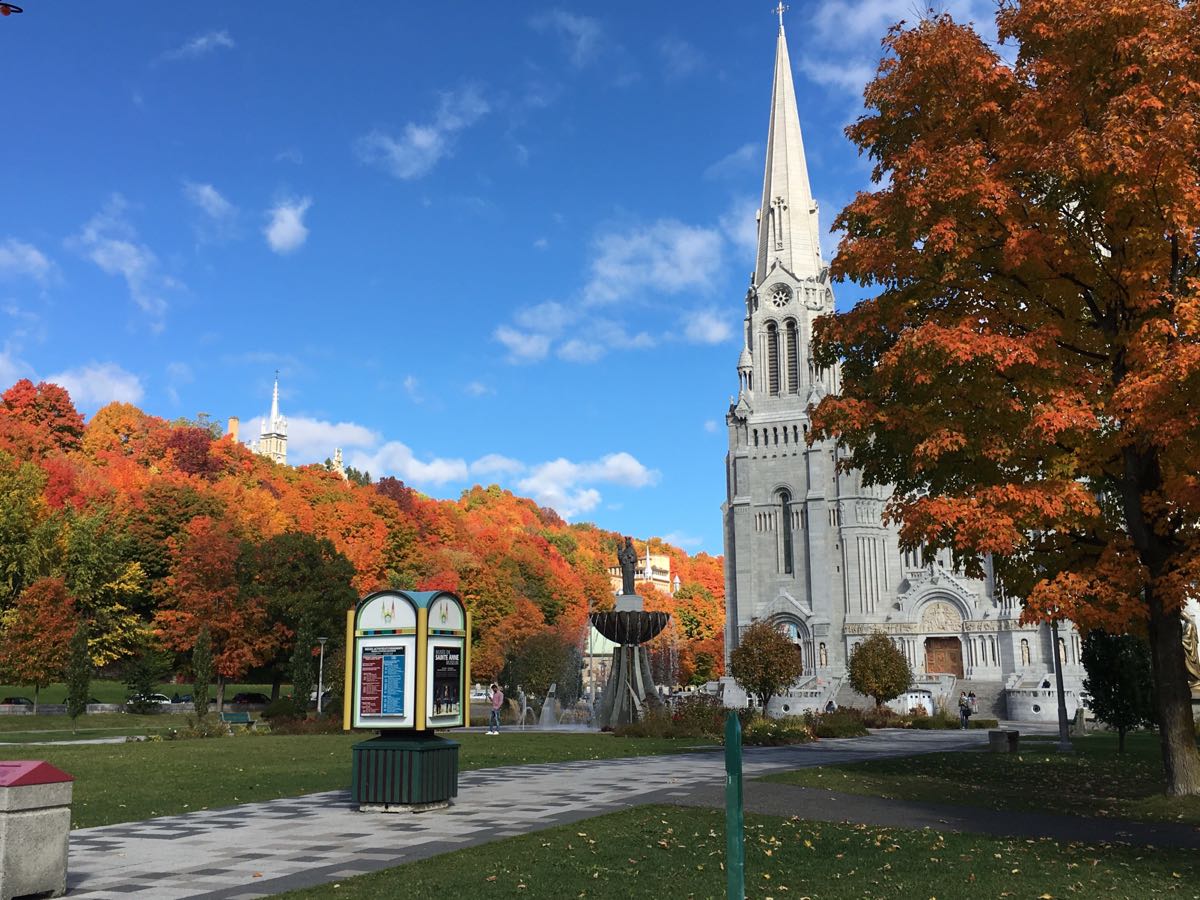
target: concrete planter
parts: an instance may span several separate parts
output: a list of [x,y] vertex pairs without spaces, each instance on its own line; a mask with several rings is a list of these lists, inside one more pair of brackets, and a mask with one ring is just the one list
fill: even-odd
[[65,893],[71,813],[72,776],[44,762],[36,761],[0,762],[0,900],[29,895],[58,897]]

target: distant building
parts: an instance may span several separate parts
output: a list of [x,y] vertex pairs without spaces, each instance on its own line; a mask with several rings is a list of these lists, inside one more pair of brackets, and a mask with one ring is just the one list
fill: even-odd
[[[634,573],[635,585],[648,584],[668,595],[672,595],[680,588],[680,581],[677,575],[672,578],[670,557],[665,554],[651,554],[647,545],[646,554],[639,561]],[[614,593],[620,593],[622,586],[621,570],[619,566],[609,566],[608,572]]]
[[267,457],[280,464],[287,465],[287,420],[280,414],[279,403],[279,380],[277,371],[275,379],[270,415],[263,421],[259,440],[251,446],[254,452]]

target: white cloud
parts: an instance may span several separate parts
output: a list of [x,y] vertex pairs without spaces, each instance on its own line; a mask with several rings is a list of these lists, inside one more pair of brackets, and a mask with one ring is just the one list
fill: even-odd
[[752,260],[757,252],[758,240],[758,224],[756,218],[759,204],[752,198],[745,197],[734,202],[728,211],[719,218],[721,228],[726,237],[733,243],[740,257],[748,258]]
[[34,245],[12,238],[8,238],[0,242],[0,277],[28,277],[44,285],[49,281],[54,271],[54,263]]
[[696,312],[686,318],[684,332],[685,338],[690,342],[702,344],[717,344],[728,340],[732,333],[732,328],[727,320],[723,318],[715,311],[710,309]]
[[420,391],[420,385],[419,380],[416,376],[409,374],[403,380],[402,384],[405,391],[411,400],[415,403],[421,403],[424,399]]
[[389,441],[371,453],[360,451],[349,454],[349,464],[360,471],[368,471],[374,476],[392,475],[410,484],[438,485],[468,480],[469,468],[464,460],[436,458],[426,461],[417,459],[409,447],[399,441]]
[[486,477],[500,475],[511,475],[524,471],[525,467],[520,461],[495,453],[481,457],[470,464],[470,472],[473,477]]
[[863,88],[875,75],[875,66],[867,60],[853,61],[842,59],[825,61],[804,57],[799,62],[798,67],[809,79],[818,84],[837,88],[855,95],[861,95]]
[[218,221],[230,218],[236,211],[235,207],[212,185],[185,181],[183,190],[186,198],[204,212],[210,218]]
[[762,166],[763,152],[760,144],[752,142],[743,145],[707,167],[702,176],[708,180],[716,180],[728,178],[740,178]]
[[554,33],[562,39],[570,62],[576,68],[584,68],[597,58],[603,42],[603,29],[597,19],[557,9],[535,16],[529,22],[537,31]]
[[178,47],[161,54],[160,61],[179,61],[199,58],[219,49],[233,49],[236,45],[227,30],[214,30],[196,35]]
[[552,335],[558,335],[578,318],[577,312],[565,305],[552,300],[519,310],[514,316],[516,324],[526,329]]
[[663,536],[662,540],[671,545],[682,548],[697,547],[703,543],[703,537],[689,535],[681,532],[672,532]]
[[162,295],[165,288],[181,286],[173,279],[159,274],[157,258],[150,248],[138,242],[136,232],[123,216],[128,204],[121,195],[115,193],[102,211],[85,224],[80,234],[67,242],[77,247],[106,274],[123,276],[133,301],[155,321],[155,326],[161,328],[161,320],[167,310],[167,302]]
[[107,362],[90,364],[66,370],[46,377],[46,381],[57,384],[66,389],[77,406],[89,408],[97,408],[114,401],[135,404],[141,402],[144,392],[140,379],[115,363]]
[[542,237],[536,239],[531,243],[535,250],[546,250],[549,246],[549,239]]
[[682,79],[700,70],[704,63],[704,56],[699,50],[687,41],[675,36],[670,36],[661,40],[657,46],[662,59],[667,79]]
[[171,402],[176,405],[181,401],[177,390],[180,386],[192,383],[195,379],[191,367],[185,362],[171,362],[166,366],[167,380],[166,393]]
[[533,362],[543,359],[549,351],[551,340],[547,335],[521,331],[509,326],[498,326],[493,333],[494,338],[506,347],[508,351],[508,361],[516,363],[526,363]]
[[[377,445],[382,438],[378,433],[364,426],[350,422],[334,422],[302,416],[288,416],[288,449],[290,462],[302,464],[321,461],[331,456],[335,448],[371,448]],[[256,416],[242,421],[241,436],[244,441],[251,442],[258,439],[265,416]]]
[[658,483],[659,473],[646,467],[628,452],[617,452],[595,461],[575,462],[562,458],[532,466],[529,475],[517,482],[518,489],[542,505],[552,507],[566,519],[590,511],[600,503],[602,496],[594,484],[613,484],[630,488],[641,488]]
[[495,394],[495,389],[483,382],[477,380],[467,383],[464,388],[464,391],[471,396],[478,397]]
[[363,162],[379,166],[397,178],[407,180],[419,178],[429,173],[440,160],[452,152],[455,135],[474,124],[490,111],[490,107],[476,86],[468,85],[460,90],[443,93],[438,110],[432,122],[420,124],[413,122],[407,123],[401,136],[395,137],[376,129],[357,140],[356,153]]
[[591,264],[591,277],[584,290],[585,301],[591,304],[612,303],[649,287],[669,293],[709,289],[722,264],[722,237],[715,229],[687,225],[674,219],[661,219],[648,226],[639,226],[625,232],[602,235],[595,243],[596,256]]
[[597,342],[574,338],[560,344],[556,354],[562,359],[570,362],[583,363],[589,363],[597,361],[606,355],[608,348]]
[[716,433],[718,430],[718,423],[714,420],[705,420],[703,427],[705,431],[709,433]]
[[308,238],[309,230],[302,220],[312,204],[311,198],[305,197],[300,199],[282,200],[269,211],[270,221],[264,229],[264,234],[271,249],[278,254],[287,254],[293,252],[302,246]]
[[6,345],[0,352],[0,391],[4,390],[23,377],[27,377],[30,373],[30,366],[16,355],[16,351]]

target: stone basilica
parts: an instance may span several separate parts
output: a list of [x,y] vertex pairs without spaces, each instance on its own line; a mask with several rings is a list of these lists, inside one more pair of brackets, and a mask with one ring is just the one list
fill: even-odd
[[[815,369],[809,355],[813,320],[835,310],[828,265],[822,260],[817,208],[810,186],[785,32],[779,24],[755,267],[745,303],[744,345],[737,363],[738,395],[728,412],[727,494],[723,509],[727,616],[726,654],[736,647],[742,631],[754,620],[769,619],[789,633],[803,659],[805,676],[779,704],[784,712],[856,700],[844,677],[851,647],[875,630],[886,632],[902,648],[913,670],[917,689],[928,689],[941,703],[960,690],[974,690],[980,698],[980,714],[1023,719],[1056,719],[1050,629],[1021,626],[1019,600],[1005,596],[990,574],[978,581],[953,570],[948,554],[929,556],[899,550],[897,527],[883,524],[881,516],[889,491],[863,485],[857,474],[835,472],[836,446],[830,441],[807,446],[808,407],[838,388],[839,371]],[[1067,624],[1059,631],[1069,711],[1073,713],[1082,674],[1078,634]],[[723,679],[722,690],[728,705],[741,705],[746,699],[732,679]]]

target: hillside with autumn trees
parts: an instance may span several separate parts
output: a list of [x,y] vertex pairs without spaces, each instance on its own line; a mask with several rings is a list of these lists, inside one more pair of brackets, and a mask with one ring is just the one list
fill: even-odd
[[[61,678],[67,644],[80,617],[88,624],[90,653],[99,672],[119,676],[121,667],[149,652],[167,656],[176,671],[187,675],[191,649],[203,628],[211,634],[216,671],[225,682],[251,677],[280,683],[296,643],[323,634],[340,643],[346,609],[367,592],[385,588],[455,591],[474,614],[473,674],[477,680],[496,676],[523,644],[538,635],[553,634],[565,645],[582,645],[588,610],[611,608],[614,599],[608,576],[620,535],[588,524],[568,524],[552,510],[495,486],[470,488],[456,500],[433,500],[394,478],[348,480],[318,464],[293,468],[272,462],[202,423],[169,422],[124,403],[110,403],[85,422],[63,388],[23,379],[0,396],[0,679],[36,687]],[[719,675],[724,614],[722,559],[704,554],[693,556],[653,538],[651,551],[667,554],[683,585],[674,597],[647,589],[649,608],[672,612],[672,626],[658,641],[671,644],[679,684]]]

